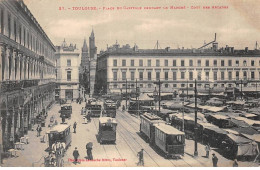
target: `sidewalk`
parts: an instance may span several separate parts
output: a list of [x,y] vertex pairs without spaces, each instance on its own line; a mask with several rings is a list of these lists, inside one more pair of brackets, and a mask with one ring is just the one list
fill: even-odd
[[[43,165],[44,161],[43,157],[47,155],[48,153],[44,150],[47,149],[48,145],[47,140],[46,142],[47,137],[45,134],[49,128],[48,126],[50,122],[50,117],[54,115],[58,123],[61,121],[59,117],[59,114],[60,106],[56,104],[55,103],[49,111],[48,110],[48,115],[46,119],[46,122],[45,127],[42,127],[41,137],[37,137],[37,132],[36,130],[32,131],[28,131],[29,143],[30,144],[24,144],[23,146],[23,150],[18,150],[17,155],[19,157],[14,157],[8,158],[3,160],[3,162],[2,166],[5,167],[16,167],[20,166],[24,167],[33,166],[45,166]],[[45,135],[45,139],[45,143],[43,143],[39,140]],[[38,124],[34,125],[33,129],[36,129],[37,125]]]

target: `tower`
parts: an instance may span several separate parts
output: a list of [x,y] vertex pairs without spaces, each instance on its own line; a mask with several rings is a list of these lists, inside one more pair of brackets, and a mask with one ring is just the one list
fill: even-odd
[[88,68],[89,62],[88,47],[86,42],[86,38],[85,37],[83,44],[82,50],[81,61],[81,65],[82,69],[86,69],[84,68],[88,69],[89,67]]
[[97,49],[95,45],[95,38],[93,28],[90,36],[89,39],[89,55],[90,53],[89,57],[90,61],[89,65],[90,63],[89,80],[89,91],[90,91],[89,95],[92,95],[94,92],[95,77],[96,71],[96,67],[97,53]]
[[89,39],[89,44],[90,56],[90,60],[92,60],[95,56],[96,52],[97,54],[97,49],[95,45],[95,38],[93,28],[90,36]]

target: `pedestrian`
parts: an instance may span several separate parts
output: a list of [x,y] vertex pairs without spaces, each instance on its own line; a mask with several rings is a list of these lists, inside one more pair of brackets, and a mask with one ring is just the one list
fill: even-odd
[[87,154],[87,159],[89,160],[93,160],[92,152],[92,148],[91,147],[87,147],[87,146],[86,144]]
[[65,116],[62,116],[62,124],[66,123],[65,122]]
[[139,163],[138,161],[137,165],[141,165],[144,166],[143,152],[144,149],[141,149],[141,151],[139,151],[137,155],[139,158]]
[[238,163],[236,158],[235,160],[234,158],[233,167],[238,167]]
[[74,152],[73,150],[73,154],[75,165],[78,161],[79,153],[77,149],[77,148],[76,146]]
[[37,133],[37,138],[39,135],[39,124],[36,129]]
[[218,160],[217,156],[213,153],[212,155],[214,155],[212,157],[213,167],[217,167]]
[[82,107],[81,111],[81,115],[85,114],[84,113],[84,107]]
[[75,121],[73,125],[74,133],[76,133],[76,129],[77,123]]
[[206,154],[206,158],[209,158],[210,146],[208,143],[205,147]]
[[42,130],[41,126],[39,124],[36,129],[37,133],[37,137],[39,137]]

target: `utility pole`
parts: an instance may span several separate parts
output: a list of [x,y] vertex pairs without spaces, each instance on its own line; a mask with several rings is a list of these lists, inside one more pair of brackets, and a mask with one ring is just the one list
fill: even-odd
[[127,108],[127,100],[128,96],[127,87],[127,78],[126,81],[126,110]]
[[197,83],[195,78],[195,92],[194,90],[195,94],[195,129],[194,127],[195,135],[195,142],[194,145],[195,143],[194,150],[194,156],[198,156],[197,143]]
[[137,88],[138,90],[137,83],[137,78],[136,81],[136,97],[137,111],[138,116],[139,114],[139,99],[137,102],[138,96]]
[[241,101],[243,96],[243,93],[242,89],[243,91],[242,86],[243,82],[241,78],[241,84],[240,82],[241,86]]
[[258,98],[258,94],[257,87],[257,80],[256,82],[256,100]]
[[188,100],[188,79],[187,82],[187,86],[186,84],[187,88],[187,102]]
[[160,114],[161,101],[161,83],[159,78],[159,112]]

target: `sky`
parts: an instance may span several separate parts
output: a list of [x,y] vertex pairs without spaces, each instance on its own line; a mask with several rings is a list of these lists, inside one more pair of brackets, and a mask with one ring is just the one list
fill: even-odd
[[[254,50],[256,41],[260,44],[260,7],[258,0],[23,0],[29,9],[41,26],[53,43],[60,46],[65,37],[67,43],[77,44],[78,49],[82,47],[84,39],[89,37],[93,27],[95,35],[98,52],[102,49],[106,49],[108,43],[109,47],[117,41],[121,45],[128,44],[132,47],[136,44],[143,49],[154,49],[157,39],[161,48],[171,47],[173,49],[178,48],[198,48],[204,44],[204,40],[207,43],[214,39],[214,34],[217,33],[217,41],[220,47],[228,45],[236,48],[234,49],[243,49],[247,47]],[[227,6],[229,9],[203,9],[203,6]],[[73,7],[97,7],[98,10],[72,10]],[[117,10],[117,7],[142,7],[142,10]],[[156,9],[144,10],[144,7],[168,7],[168,9]],[[185,7],[185,9],[169,9],[170,6],[181,7]],[[62,6],[66,10],[58,10]],[[106,10],[102,10],[105,6]],[[114,6],[114,10],[110,9]],[[198,7],[195,9],[191,8]]]

